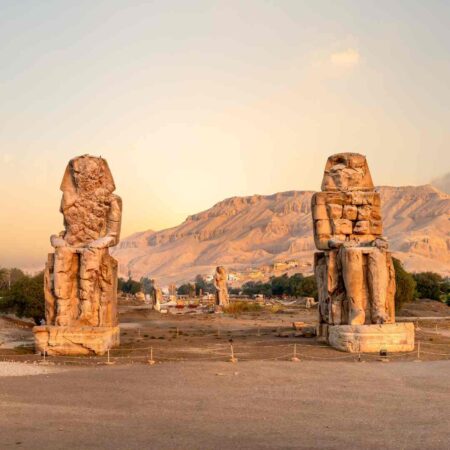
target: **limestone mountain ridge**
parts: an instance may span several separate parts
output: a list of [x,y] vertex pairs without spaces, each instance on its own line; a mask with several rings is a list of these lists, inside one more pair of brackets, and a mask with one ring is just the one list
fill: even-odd
[[[157,279],[162,285],[192,280],[196,274],[212,274],[216,265],[222,265],[241,273],[250,267],[257,268],[288,260],[298,260],[298,272],[312,273],[312,260],[315,249],[312,230],[311,203],[312,191],[288,191],[269,195],[258,195],[228,198],[216,204],[210,209],[190,216],[179,226],[159,231],[150,230],[136,233],[124,239],[111,253],[118,259],[120,275],[126,277],[130,275],[135,279],[145,276]],[[409,271],[431,270],[450,276],[450,196],[429,185],[396,187],[382,186],[377,188],[381,195],[384,226],[384,233],[388,238],[394,255],[403,261]]]

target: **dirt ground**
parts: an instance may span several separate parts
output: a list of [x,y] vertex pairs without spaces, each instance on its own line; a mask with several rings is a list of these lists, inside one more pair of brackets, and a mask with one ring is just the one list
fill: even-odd
[[[354,355],[338,352],[315,339],[297,336],[291,322],[315,323],[318,311],[292,306],[236,315],[203,314],[163,315],[137,304],[120,304],[121,347],[112,351],[109,357],[47,357],[45,364],[42,356],[33,354],[31,329],[29,324],[0,317],[0,362],[0,370],[0,448],[67,449],[148,449],[262,449],[266,448],[305,449],[447,449],[450,436],[450,320],[438,320],[447,314],[446,308],[433,320],[418,320],[416,334],[421,352],[388,355],[388,362],[381,362],[378,355]],[[430,308],[417,304],[416,315],[430,318]],[[231,364],[231,344],[237,361]],[[291,361],[295,350],[298,361]]]
[[[233,356],[240,361],[290,361],[294,356],[302,360],[353,362],[358,359],[368,362],[378,362],[379,356],[372,354],[354,355],[340,352],[322,343],[316,338],[301,337],[293,328],[292,322],[300,322],[315,325],[317,321],[317,310],[291,305],[283,307],[276,312],[271,308],[266,308],[260,311],[235,315],[223,314],[161,314],[142,304],[130,303],[122,303],[119,308],[121,332],[121,348],[110,350],[109,361],[117,364],[146,363],[151,359],[157,363],[165,362],[206,361],[228,361]],[[417,324],[416,337],[421,347],[413,352],[388,355],[391,361],[413,361],[417,359],[425,361],[450,359],[450,320],[419,320]],[[33,353],[31,328],[20,322],[20,328],[14,328],[14,324],[8,321],[7,328],[3,329],[3,344],[0,343],[0,360],[29,362],[40,361],[42,357]],[[76,365],[96,365],[105,363],[108,359],[107,355],[100,357],[50,357],[46,359],[55,364]],[[417,315],[430,315],[430,308],[435,306],[433,301],[430,306],[416,305]],[[450,308],[442,304],[445,309],[440,311],[441,318]]]
[[232,364],[224,362],[200,362],[158,364],[153,366],[139,364],[90,367],[65,367],[52,374],[16,377],[0,377],[0,448],[53,449],[287,449],[447,449],[450,436],[450,361],[414,363],[404,362],[376,364],[306,361],[300,363],[255,361]]

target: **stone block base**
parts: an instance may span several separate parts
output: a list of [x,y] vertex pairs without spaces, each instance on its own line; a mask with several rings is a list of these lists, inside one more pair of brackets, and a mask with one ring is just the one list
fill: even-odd
[[48,355],[103,355],[107,350],[120,345],[120,329],[118,326],[114,327],[79,327],[73,326],[69,327],[51,326],[35,326],[33,330],[35,341],[35,351],[42,352],[46,351]]
[[339,350],[352,353],[370,353],[374,352],[378,353],[382,350],[386,350],[391,353],[396,352],[406,352],[414,350],[415,338],[415,331],[413,323],[397,323],[393,324],[367,325],[344,325],[326,326],[327,342],[333,347]]

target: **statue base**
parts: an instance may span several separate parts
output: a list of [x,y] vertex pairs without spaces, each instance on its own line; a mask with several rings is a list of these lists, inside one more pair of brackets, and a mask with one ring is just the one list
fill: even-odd
[[320,328],[322,338],[330,345],[338,350],[353,353],[378,353],[385,349],[388,353],[413,351],[415,344],[415,329],[413,323],[393,323],[395,324],[363,325],[326,325],[322,324]]
[[33,330],[35,341],[35,348],[37,352],[45,352],[49,355],[57,356],[70,355],[102,355],[106,353],[108,349],[119,346],[120,342],[120,330],[119,326],[113,327],[84,327],[70,326],[66,327],[58,326],[35,326]]

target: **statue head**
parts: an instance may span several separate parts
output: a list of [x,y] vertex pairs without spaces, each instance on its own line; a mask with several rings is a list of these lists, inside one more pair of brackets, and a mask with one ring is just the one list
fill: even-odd
[[216,272],[221,275],[224,276],[226,275],[226,271],[224,267],[223,266],[219,266],[216,268]]
[[340,191],[363,190],[373,190],[374,186],[365,156],[357,153],[339,153],[329,157],[326,164],[322,185],[322,191]]
[[115,184],[110,170],[107,163],[103,158],[87,155],[83,155],[70,160],[66,168],[60,188],[63,192],[89,193],[101,188],[111,194],[115,189]]

